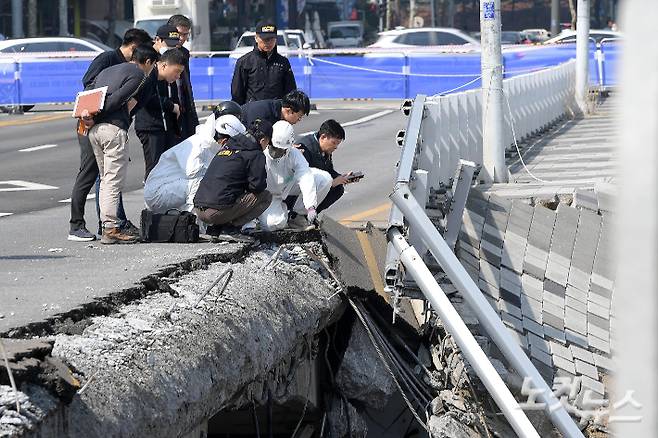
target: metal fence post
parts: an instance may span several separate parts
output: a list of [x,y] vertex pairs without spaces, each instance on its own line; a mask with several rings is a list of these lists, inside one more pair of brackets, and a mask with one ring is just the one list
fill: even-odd
[[23,112],[21,102],[22,98],[21,87],[21,65],[18,60],[14,60],[14,104],[12,108],[11,112],[15,114],[22,114]]

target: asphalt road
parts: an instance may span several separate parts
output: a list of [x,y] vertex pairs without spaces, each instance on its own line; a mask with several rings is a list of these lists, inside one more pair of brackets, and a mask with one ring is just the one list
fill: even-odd
[[[79,163],[79,148],[73,122],[65,112],[42,111],[26,115],[0,115],[0,292],[0,333],[33,322],[41,321],[137,283],[140,279],[166,265],[218,250],[214,244],[145,244],[122,246],[110,246],[66,241],[70,209],[68,200]],[[361,182],[347,186],[346,195],[326,213],[335,219],[361,224],[367,220],[381,221],[386,219],[389,204],[387,196],[392,189],[399,149],[395,143],[396,132],[405,126],[406,120],[398,110],[399,102],[322,102],[314,112],[295,127],[298,134],[318,129],[324,119],[334,118],[345,125],[347,139],[333,155],[338,171],[361,170],[366,176]],[[142,186],[143,159],[140,145],[133,134],[131,141],[132,159],[129,175],[128,189],[124,194],[124,201],[129,218],[137,224],[143,204]],[[93,229],[96,217],[92,200],[87,203],[87,220]]]
[[[14,215],[34,212],[67,204],[79,164],[79,152],[74,121],[68,117],[68,111],[38,111],[20,115],[0,115],[0,127],[2,131],[0,142],[0,215]],[[294,127],[297,134],[319,129],[321,122],[332,117],[342,123],[357,122],[346,127],[347,139],[333,156],[338,171],[361,170],[367,175],[362,182],[348,186],[346,195],[340,204],[330,210],[330,215],[337,219],[349,218],[362,212],[375,208],[372,214],[381,214],[394,174],[394,166],[400,154],[394,140],[397,130],[405,126],[405,118],[397,109],[399,102],[329,102],[318,103],[318,108]],[[143,155],[140,142],[131,129],[129,146],[131,158],[126,193],[143,188]],[[55,226],[65,235],[68,217],[62,217]],[[94,224],[95,212],[88,208],[87,221]],[[199,116],[205,116],[209,112],[201,112]]]

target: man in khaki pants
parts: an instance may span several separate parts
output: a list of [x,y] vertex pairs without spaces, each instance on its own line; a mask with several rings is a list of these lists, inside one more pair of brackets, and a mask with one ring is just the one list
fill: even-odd
[[159,57],[158,53],[149,45],[140,45],[135,50],[130,62],[110,67],[102,71],[94,81],[93,88],[108,86],[104,108],[90,120],[90,116],[83,117],[87,125],[91,126],[88,136],[97,161],[101,178],[99,199],[103,229],[101,240],[102,244],[127,243],[137,242],[137,236],[126,233],[119,228],[119,220],[116,213],[121,192],[126,179],[128,160],[128,138],[127,131],[131,122],[131,111],[137,103],[136,96]]

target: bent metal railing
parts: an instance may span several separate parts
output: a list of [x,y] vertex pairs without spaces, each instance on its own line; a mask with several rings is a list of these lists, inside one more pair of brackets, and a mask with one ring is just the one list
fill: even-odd
[[[412,282],[423,294],[442,318],[451,320],[446,326],[460,346],[496,402],[519,436],[537,436],[533,427],[528,428],[527,418],[517,412],[518,406],[508,395],[509,390],[497,376],[492,375],[489,361],[475,365],[474,361],[482,361],[482,355],[470,340],[471,335],[460,321],[439,285],[426,266],[423,256],[426,250],[437,261],[447,278],[463,296],[486,332],[520,376],[529,380],[538,393],[548,415],[563,435],[570,438],[583,438],[582,433],[515,339],[510,336],[503,323],[464,268],[428,215],[426,201],[440,189],[451,186],[451,177],[458,166],[482,164],[482,104],[480,90],[470,90],[445,96],[417,96],[410,107],[408,124],[404,136],[395,189],[390,196],[393,204],[389,220],[388,245],[385,277],[387,290],[397,297],[407,282]],[[504,93],[507,107],[506,120],[509,128],[505,138],[506,144],[510,145],[534,135],[568,113],[574,105],[575,62],[570,61],[561,65],[533,73],[517,76],[504,81]],[[405,241],[404,231],[423,249],[418,251]]]

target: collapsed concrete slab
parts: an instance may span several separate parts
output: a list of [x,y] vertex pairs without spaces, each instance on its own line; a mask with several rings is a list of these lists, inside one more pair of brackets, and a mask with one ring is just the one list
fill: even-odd
[[[122,307],[115,314],[94,317],[80,335],[56,335],[52,355],[64,360],[84,385],[68,406],[60,403],[50,394],[41,392],[39,399],[33,387],[21,387],[39,415],[25,416],[11,425],[11,433],[0,421],[0,432],[43,437],[56,436],[82,437],[109,436],[181,436],[194,429],[206,419],[224,409],[237,408],[250,402],[262,403],[269,391],[282,393],[300,362],[309,357],[309,349],[316,334],[340,316],[342,307],[334,285],[320,274],[317,264],[304,256],[302,248],[292,248],[263,270],[274,251],[271,247],[255,251],[239,263],[216,263],[203,270],[184,275],[169,286],[175,293],[157,293]],[[220,293],[222,281],[201,300],[201,293],[229,268],[233,272],[224,292]],[[12,404],[5,404],[1,417],[6,418]]]

